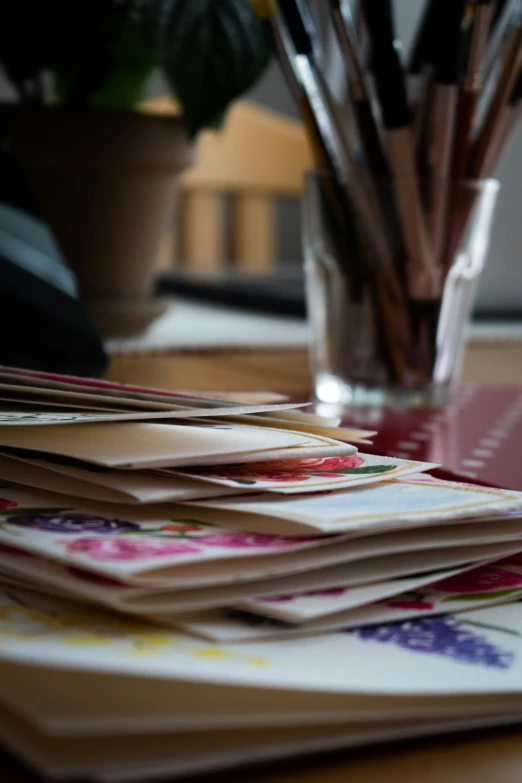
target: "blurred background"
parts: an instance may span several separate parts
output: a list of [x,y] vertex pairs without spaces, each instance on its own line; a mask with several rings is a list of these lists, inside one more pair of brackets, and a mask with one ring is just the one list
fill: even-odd
[[[210,279],[224,271],[238,271],[243,274],[268,278],[275,275],[298,279],[302,268],[300,201],[303,171],[311,164],[304,132],[298,119],[296,107],[278,65],[273,61],[263,76],[231,109],[221,133],[204,130],[196,144],[196,164],[191,167],[187,158],[179,166],[184,169],[158,255],[155,270],[164,274],[174,269]],[[475,312],[495,319],[515,321],[522,317],[522,278],[519,259],[522,243],[522,220],[520,201],[520,183],[522,179],[522,132],[514,135],[495,172],[502,185],[488,260],[481,279]],[[138,296],[131,290],[114,293],[114,302],[122,304],[116,320],[106,317],[105,306],[107,297],[112,294],[85,283],[75,258],[74,268],[96,324],[105,337],[137,333],[162,313],[162,307],[150,299],[150,279]],[[340,103],[344,102],[346,86],[345,73],[333,30],[329,27],[325,0],[310,0],[323,41],[328,79]],[[397,33],[407,57],[412,37],[424,5],[416,0],[398,0],[394,3]],[[165,77],[154,75],[147,87],[144,105],[146,111],[158,115],[175,111]],[[0,69],[0,103],[16,99],[14,91]],[[127,218],[128,245],[134,245],[142,231],[135,220]],[[136,201],[134,216],[145,210],[146,197]],[[117,218],[113,215],[105,221],[113,233]],[[114,270],[123,284],[128,271],[124,265],[122,272]],[[36,142],[41,132],[36,122],[31,131]],[[58,243],[63,251],[66,247],[58,230]],[[94,236],[90,216],[85,222]],[[293,292],[302,299],[302,290],[294,287]],[[77,252],[66,251],[66,261]],[[302,302],[294,311],[304,313]],[[303,344],[306,337],[302,334],[296,342]]]
[[[522,316],[522,281],[521,266],[522,244],[522,207],[520,189],[522,178],[522,131],[518,130],[495,172],[501,183],[498,208],[493,230],[488,262],[481,278],[476,308],[482,311]],[[257,103],[291,117],[297,117],[296,107],[275,62],[248,97]],[[299,209],[298,204],[287,201],[279,204],[277,256],[280,264],[297,264],[300,258]],[[397,31],[406,54],[424,5],[418,0],[395,0]],[[343,85],[342,66],[333,32],[326,26],[325,0],[311,0],[317,16],[321,21],[329,63],[330,76],[333,84]]]

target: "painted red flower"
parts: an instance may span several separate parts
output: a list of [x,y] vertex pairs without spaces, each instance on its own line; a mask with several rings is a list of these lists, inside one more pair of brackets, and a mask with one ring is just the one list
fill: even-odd
[[398,608],[406,610],[417,610],[421,611],[426,610],[431,610],[434,608],[434,604],[430,602],[425,601],[403,600],[398,600],[394,601],[386,602],[386,606],[390,608]]
[[451,593],[476,593],[504,588],[509,588],[522,585],[522,575],[493,566],[486,566],[442,580],[429,586],[441,591]]
[[168,532],[178,533],[195,532],[201,532],[205,529],[196,523],[181,523],[179,524],[174,523],[165,525],[161,526],[161,531]]
[[362,466],[365,460],[357,453],[352,455],[333,457],[322,457],[311,458],[294,461],[299,463],[299,470],[322,473],[339,470],[344,470]]
[[9,499],[1,498],[0,499],[0,510],[12,508],[17,507],[18,503]]
[[508,568],[511,566],[514,567],[522,567],[522,552],[520,553],[516,553],[496,562],[496,566],[502,566]]

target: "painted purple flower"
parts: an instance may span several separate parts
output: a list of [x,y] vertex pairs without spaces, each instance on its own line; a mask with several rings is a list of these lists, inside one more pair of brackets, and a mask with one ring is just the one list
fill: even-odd
[[216,533],[197,539],[199,543],[207,546],[214,546],[226,548],[265,548],[274,549],[290,547],[307,540],[303,538],[278,536],[244,532],[225,531]]
[[492,668],[507,669],[512,665],[515,659],[515,654],[497,647],[485,637],[463,627],[464,623],[453,616],[443,616],[417,619],[410,621],[361,628],[347,631],[362,640],[393,644],[413,652],[430,654],[452,659],[457,662],[480,665]]
[[114,534],[122,531],[139,530],[139,525],[135,523],[116,519],[110,519],[87,514],[72,512],[47,513],[41,512],[34,514],[11,516],[5,521],[13,525],[37,529],[43,531],[65,533],[80,533],[85,531],[103,534]]
[[83,555],[94,560],[110,561],[119,560],[135,560],[198,553],[201,549],[192,542],[184,541],[174,541],[156,538],[136,537],[121,537],[107,538],[85,537],[73,540],[63,540],[56,542],[62,544],[69,553]]

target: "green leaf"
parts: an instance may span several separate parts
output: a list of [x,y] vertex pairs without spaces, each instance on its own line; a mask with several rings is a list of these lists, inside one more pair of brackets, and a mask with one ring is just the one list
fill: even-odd
[[510,589],[510,590],[476,593],[454,595],[444,598],[442,602],[452,602],[466,600],[475,601],[499,598],[511,595],[521,591],[514,589]]
[[71,106],[87,106],[90,100],[104,85],[117,68],[116,49],[124,28],[130,16],[129,0],[116,3],[105,0],[90,0],[82,5],[81,11],[67,0],[47,0],[48,10],[57,2],[60,7],[60,12],[55,21],[56,33],[56,54],[53,61],[54,83],[57,98],[61,104]]
[[334,471],[335,473],[350,474],[369,474],[389,472],[397,467],[394,465],[375,465],[373,466],[366,466],[344,469]]
[[173,90],[183,107],[186,128],[193,137],[201,128],[213,126],[231,102],[249,89],[260,76],[269,62],[270,54],[263,27],[248,0],[150,0],[144,11],[148,31],[159,61]]
[[135,17],[129,16],[124,23],[119,36],[112,49],[114,67],[99,90],[93,94],[89,101],[89,105],[96,108],[120,109],[134,109],[142,98],[148,80],[157,62],[153,49],[145,38],[140,21]]
[[242,479],[236,478],[232,478],[234,479],[230,479],[235,483],[245,485],[255,485],[257,482],[254,480]]

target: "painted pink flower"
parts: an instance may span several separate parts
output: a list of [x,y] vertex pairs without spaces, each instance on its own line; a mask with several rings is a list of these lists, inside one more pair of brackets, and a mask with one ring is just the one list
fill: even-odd
[[299,538],[269,535],[246,532],[223,531],[205,536],[198,539],[198,543],[207,546],[215,546],[227,548],[265,548],[276,549],[289,547],[304,542],[308,539],[303,538]]
[[510,588],[522,585],[522,575],[504,570],[494,566],[486,566],[436,582],[429,586],[441,591],[451,593],[475,593],[504,588]]
[[288,459],[254,463],[239,465],[219,470],[219,477],[232,480],[236,479],[248,482],[263,481],[288,482],[305,481],[309,479],[310,475],[319,474],[325,477],[342,477],[345,471],[364,465],[364,459],[356,454],[347,456],[300,459]]
[[403,600],[398,600],[394,601],[386,602],[386,606],[390,608],[398,608],[406,610],[417,610],[421,611],[426,610],[431,610],[434,608],[434,604],[430,602],[425,601]]
[[[320,472],[320,473],[353,468],[362,466],[365,460],[358,454],[353,455],[334,457],[320,457],[304,459],[293,461],[299,463],[299,470],[313,472]],[[281,462],[285,462],[283,459]],[[291,463],[290,459],[288,462]]]
[[141,537],[86,537],[73,540],[59,540],[58,543],[62,544],[69,553],[83,555],[95,560],[135,560],[195,553],[201,551],[200,547],[189,541],[178,541]]
[[18,503],[9,499],[1,498],[0,499],[0,510],[17,507]]

